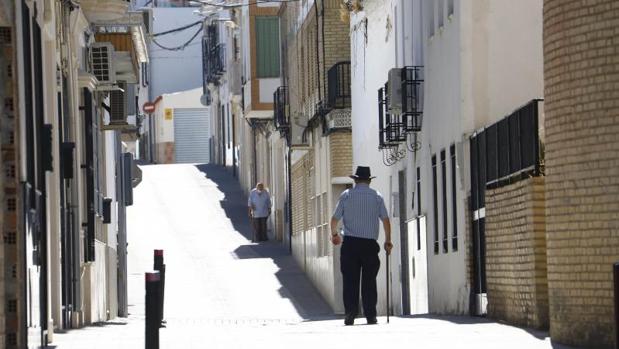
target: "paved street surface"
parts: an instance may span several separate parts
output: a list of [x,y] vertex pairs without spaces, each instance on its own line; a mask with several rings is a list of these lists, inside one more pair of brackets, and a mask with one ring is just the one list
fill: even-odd
[[364,319],[357,319],[358,326],[344,327],[342,319],[334,315],[282,246],[273,242],[254,244],[249,240],[251,230],[247,218],[246,200],[237,183],[219,167],[186,165],[152,165],[143,167],[143,181],[135,190],[134,206],[129,208],[129,317],[61,334],[55,334],[53,347],[64,349],[129,349],[144,348],[144,272],[153,269],[153,249],[165,249],[166,276],[165,313],[168,327],[160,330],[161,348],[288,348],[359,348],[384,347],[443,348],[566,348],[550,342],[546,333],[529,331],[476,318],[424,316],[392,319],[388,325],[385,318],[379,318],[379,325],[367,326]]

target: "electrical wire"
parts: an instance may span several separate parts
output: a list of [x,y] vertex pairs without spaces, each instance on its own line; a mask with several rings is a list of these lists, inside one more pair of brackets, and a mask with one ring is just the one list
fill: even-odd
[[152,34],[152,37],[155,37],[169,34],[182,31],[188,29],[197,25],[200,25],[204,22],[201,20],[190,24],[180,27],[166,31],[158,33]]
[[225,9],[242,7],[254,5],[268,3],[280,3],[297,2],[301,0],[255,0],[251,2],[245,3],[230,4],[222,3],[213,3],[209,1],[205,0],[192,0],[207,5],[221,7]]
[[202,32],[203,28],[201,26],[198,30],[188,41],[181,45],[175,47],[171,47],[163,46],[163,45],[159,43],[153,38],[152,41],[154,44],[162,49],[170,51],[178,51],[183,50],[188,46],[189,46],[192,41]]

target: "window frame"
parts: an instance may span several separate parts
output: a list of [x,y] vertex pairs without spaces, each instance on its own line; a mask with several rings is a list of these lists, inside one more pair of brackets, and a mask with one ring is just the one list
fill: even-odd
[[[281,76],[281,66],[280,47],[281,37],[279,29],[279,17],[275,16],[255,16],[254,28],[256,41],[255,59],[256,67],[255,71],[256,73],[256,78],[262,79],[265,78],[277,78]],[[270,38],[264,38],[261,34],[260,26],[263,25],[263,22],[273,22],[268,24],[273,26],[274,30],[276,31],[277,41],[275,44],[268,41],[262,41]],[[263,50],[268,50],[262,47],[266,44],[264,43],[269,43],[269,49],[277,52],[269,52],[272,57],[269,57],[276,60],[276,62],[268,63],[263,61],[263,55],[266,54]],[[269,69],[265,69],[267,65],[270,65]]]

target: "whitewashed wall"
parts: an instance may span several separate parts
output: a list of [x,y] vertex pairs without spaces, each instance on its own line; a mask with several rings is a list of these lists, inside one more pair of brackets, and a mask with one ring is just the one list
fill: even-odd
[[[150,85],[151,97],[154,98],[165,93],[184,91],[202,86],[202,67],[201,34],[182,51],[170,51],[162,49],[150,41],[149,45],[150,67]],[[197,21],[201,18],[193,14],[194,8],[153,8],[153,32],[158,33],[180,27]],[[182,44],[189,40],[200,27],[197,26],[186,30],[167,35],[156,37],[157,42],[166,47],[174,47]]]
[[[391,194],[395,188],[391,174],[392,170],[383,164],[382,155],[378,148],[378,112],[377,91],[387,80],[388,70],[396,66],[396,54],[393,24],[392,1],[381,1],[376,0],[364,2],[364,11],[356,14],[351,14],[351,70],[353,160],[353,168],[357,166],[371,166],[372,175],[378,177],[372,181],[371,187],[382,193],[391,217],[392,215]],[[385,255],[382,249],[382,245],[384,241],[384,233],[381,226],[381,233],[378,241],[381,246],[381,268],[377,279],[379,296],[377,309],[380,314],[386,314],[386,280]],[[399,261],[398,228],[396,220],[392,219],[392,240],[395,244],[391,262],[398,266]],[[392,280],[397,283],[392,283],[392,299],[399,299],[398,273],[394,273],[392,268]],[[367,19],[367,28],[364,24]]]
[[[439,28],[438,5],[446,1],[423,2],[424,28],[425,78],[424,121],[422,136],[422,149],[417,160],[422,168],[422,202],[428,217],[427,235],[430,313],[468,313],[470,288],[466,275],[465,242],[466,198],[470,189],[470,175],[468,139],[475,130],[493,123],[534,98],[541,98],[543,93],[542,50],[542,2],[538,0],[515,2],[504,0],[494,1],[482,0],[478,1],[455,1],[455,12],[450,18],[445,7],[443,25]],[[439,165],[437,170],[439,207],[439,241],[443,237],[442,208],[440,204],[442,193],[441,184],[440,151],[445,148],[448,158],[450,144],[456,144],[457,168],[454,174],[447,163],[447,184],[456,175],[456,194],[458,234],[458,250],[454,252],[450,241],[448,253],[444,253],[440,242],[440,254],[434,254],[434,232],[431,155],[436,154]],[[448,233],[452,233],[453,215],[448,206]],[[430,27],[429,14],[434,15],[434,28]],[[448,202],[451,203],[451,189],[448,184]]]

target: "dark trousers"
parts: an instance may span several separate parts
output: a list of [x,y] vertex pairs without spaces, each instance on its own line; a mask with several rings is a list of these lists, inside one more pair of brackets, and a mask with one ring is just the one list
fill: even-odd
[[380,266],[380,261],[378,255],[381,250],[376,240],[351,237],[345,237],[341,249],[340,263],[343,280],[343,294],[345,311],[347,315],[357,315],[358,311],[360,282],[361,284],[361,292],[364,315],[368,318],[376,317],[377,291],[376,279]]
[[266,241],[268,240],[267,233],[267,217],[255,217],[254,219],[253,217],[254,232],[254,236],[253,240],[256,241]]

